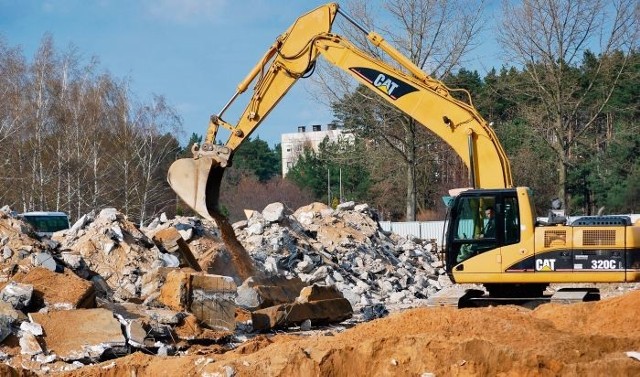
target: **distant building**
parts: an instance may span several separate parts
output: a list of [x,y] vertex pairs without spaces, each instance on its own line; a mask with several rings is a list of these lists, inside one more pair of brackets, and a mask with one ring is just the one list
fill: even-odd
[[297,133],[287,133],[281,135],[282,160],[282,174],[284,178],[290,169],[294,166],[307,147],[313,148],[317,153],[320,144],[327,136],[330,141],[338,141],[340,137],[344,134],[342,129],[333,124],[328,124],[324,131],[321,125],[316,124],[309,127],[305,126],[299,126]]

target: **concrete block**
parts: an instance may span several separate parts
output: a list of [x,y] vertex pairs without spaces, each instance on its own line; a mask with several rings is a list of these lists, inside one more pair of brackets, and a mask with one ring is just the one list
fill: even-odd
[[307,302],[324,300],[333,299],[344,298],[343,294],[334,286],[329,286],[321,285],[313,284],[315,285],[304,287],[300,292],[300,294],[296,300],[298,302],[303,303]]
[[194,274],[191,274],[191,300],[189,309],[201,322],[209,327],[217,329],[224,329],[232,331],[235,329],[235,314],[236,306],[234,301],[237,293],[237,288],[233,278],[224,276],[207,274]]
[[56,273],[44,268],[34,268],[25,275],[16,279],[21,283],[32,285],[34,290],[33,299],[35,305],[40,306],[46,306],[52,310],[65,310],[79,308],[88,308],[95,307],[95,290],[92,283],[79,277],[66,268],[62,273]]
[[159,231],[153,236],[153,240],[156,245],[161,251],[165,251],[170,253],[177,252],[183,257],[185,264],[197,271],[202,271],[201,267],[192,253],[188,245],[179,232],[175,227],[170,227]]
[[254,277],[248,279],[237,289],[238,295],[236,299],[236,304],[248,310],[254,310],[258,309],[295,301],[301,291],[306,285],[299,277],[288,279],[283,276],[274,276],[272,277],[266,277],[262,278]]
[[235,313],[236,307],[233,298],[228,298],[215,293],[211,293],[203,290],[194,290],[192,296],[192,302],[189,308],[190,312],[194,314],[202,323],[209,327],[214,329],[235,330]]
[[312,324],[338,323],[352,317],[353,311],[350,302],[342,297],[337,299],[333,299],[300,303],[284,304],[262,309],[252,312],[252,322],[254,330],[261,331],[282,327],[286,327],[300,324],[309,319]]
[[214,328],[221,328],[231,330],[235,329],[235,299],[237,290],[235,282],[231,277],[187,271],[181,270],[168,273],[165,283],[162,287],[158,301],[173,310],[188,311],[194,314],[204,325]]
[[41,325],[44,330],[43,338],[47,352],[54,352],[64,361],[83,360],[98,360],[106,350],[125,347],[126,341],[121,329],[119,321],[115,319],[111,311],[99,308],[100,309],[85,309],[62,311],[57,311],[46,313],[33,313],[29,315],[32,321]]
[[30,304],[33,294],[33,286],[30,284],[24,284],[18,283],[14,281],[10,281],[0,292],[0,301],[8,303],[15,309],[20,310],[26,307]]

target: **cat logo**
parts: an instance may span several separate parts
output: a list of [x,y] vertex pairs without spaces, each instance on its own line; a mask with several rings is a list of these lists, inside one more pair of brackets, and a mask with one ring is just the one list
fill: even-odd
[[418,90],[416,88],[392,76],[371,68],[357,67],[351,67],[350,70],[354,72],[366,82],[370,84],[378,90],[386,95],[393,100],[396,100],[406,94],[416,91]]
[[555,265],[556,259],[536,259],[536,271],[555,271]]
[[398,87],[398,84],[394,82],[390,79],[385,76],[384,74],[380,73],[373,83],[378,89],[390,96],[394,96],[392,94],[394,90]]

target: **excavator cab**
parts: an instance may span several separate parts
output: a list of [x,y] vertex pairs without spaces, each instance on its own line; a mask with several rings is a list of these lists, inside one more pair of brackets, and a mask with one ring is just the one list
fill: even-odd
[[457,269],[464,268],[463,263],[469,259],[491,250],[520,242],[520,219],[516,189],[505,189],[501,190],[467,190],[454,198],[449,213],[447,239],[447,265],[449,269]]

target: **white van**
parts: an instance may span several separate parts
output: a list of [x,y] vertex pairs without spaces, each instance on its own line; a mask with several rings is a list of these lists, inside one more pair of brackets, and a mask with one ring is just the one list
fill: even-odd
[[18,216],[33,226],[38,236],[44,237],[42,236],[50,237],[54,232],[70,228],[69,222],[69,218],[67,214],[63,212],[25,212]]

